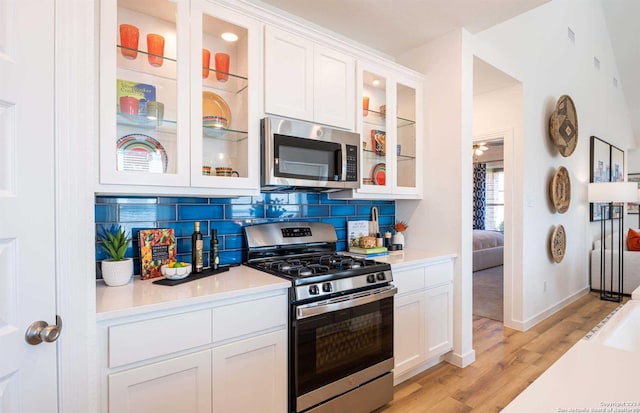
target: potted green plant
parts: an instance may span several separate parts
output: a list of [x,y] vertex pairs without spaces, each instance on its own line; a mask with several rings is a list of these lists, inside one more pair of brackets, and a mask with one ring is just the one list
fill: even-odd
[[127,284],[130,280],[133,273],[133,259],[124,257],[131,240],[120,225],[114,225],[108,228],[103,228],[102,232],[99,236],[101,243],[101,248],[108,254],[110,258],[102,261],[101,267],[102,269],[102,276],[105,283],[110,286],[119,286]]

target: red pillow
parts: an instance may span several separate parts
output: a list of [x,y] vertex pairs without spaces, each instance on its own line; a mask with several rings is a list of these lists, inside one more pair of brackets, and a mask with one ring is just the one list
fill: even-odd
[[640,251],[640,232],[635,231],[632,229],[630,227],[628,232],[627,239],[627,246],[628,250],[633,251]]

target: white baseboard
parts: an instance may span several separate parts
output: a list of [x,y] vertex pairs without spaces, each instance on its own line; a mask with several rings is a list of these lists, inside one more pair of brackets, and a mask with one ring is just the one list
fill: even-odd
[[475,350],[472,349],[468,352],[462,355],[452,352],[445,354],[445,360],[451,364],[457,367],[463,368],[473,363],[476,359]]
[[542,311],[525,321],[517,320],[511,320],[504,325],[510,328],[521,331],[526,331],[555,313],[589,293],[590,289],[586,287],[582,289],[562,300]]

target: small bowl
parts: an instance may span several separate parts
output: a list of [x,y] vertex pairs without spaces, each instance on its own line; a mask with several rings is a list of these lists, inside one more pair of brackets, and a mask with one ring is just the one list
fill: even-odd
[[161,266],[161,271],[163,276],[168,279],[175,280],[179,280],[187,277],[191,273],[192,265],[190,264],[184,267],[171,268],[166,264]]

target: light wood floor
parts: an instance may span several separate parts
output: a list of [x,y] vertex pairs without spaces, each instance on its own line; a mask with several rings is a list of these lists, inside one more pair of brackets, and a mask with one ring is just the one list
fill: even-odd
[[463,369],[447,363],[442,363],[399,385],[394,390],[394,400],[384,407],[379,409],[375,413],[406,413],[429,412],[439,413],[460,412],[498,412],[512,400],[571,347],[620,304],[601,300],[595,292],[587,295],[525,332],[521,332],[504,327],[501,322],[474,316],[473,325],[473,344],[476,354],[476,361]]

